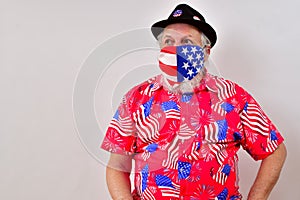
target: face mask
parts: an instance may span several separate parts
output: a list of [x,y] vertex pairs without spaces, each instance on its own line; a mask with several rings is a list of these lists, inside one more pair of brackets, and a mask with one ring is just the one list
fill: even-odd
[[204,51],[202,47],[194,45],[183,45],[181,46],[168,46],[161,49],[158,60],[159,60],[159,66],[163,74],[167,79],[171,83],[175,84],[176,83],[185,82],[190,80],[194,78],[201,70],[204,66]]

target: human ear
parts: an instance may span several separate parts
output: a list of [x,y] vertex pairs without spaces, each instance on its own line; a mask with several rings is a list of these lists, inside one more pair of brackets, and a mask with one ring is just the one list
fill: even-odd
[[204,49],[204,59],[205,61],[209,59],[208,58],[210,54],[211,47],[209,46],[205,46]]

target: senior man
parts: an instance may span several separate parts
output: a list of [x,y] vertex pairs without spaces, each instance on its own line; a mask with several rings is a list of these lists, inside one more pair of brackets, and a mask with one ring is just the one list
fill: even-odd
[[[208,24],[200,13],[186,4],[180,4],[172,12],[168,19],[157,22],[152,27],[152,33],[159,42],[161,49],[157,64],[161,70],[162,74],[152,78],[132,88],[124,97],[109,126],[101,147],[112,153],[106,171],[108,188],[113,199],[199,199],[242,199],[238,184],[238,161],[237,153],[241,146],[256,160],[262,160],[260,168],[248,195],[248,200],[266,200],[278,179],[286,156],[286,152],[282,136],[252,96],[236,83],[210,74],[206,71],[205,64],[210,54],[210,50],[215,44],[217,39],[215,30]],[[131,189],[130,174],[132,170],[132,160],[134,160],[134,188]]]

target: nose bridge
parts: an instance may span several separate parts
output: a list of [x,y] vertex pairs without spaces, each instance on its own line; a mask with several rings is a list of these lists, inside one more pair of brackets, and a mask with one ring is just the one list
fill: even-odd
[[180,46],[181,45],[181,41],[177,40],[175,40],[174,46]]
[[182,42],[182,38],[178,37],[179,38],[176,38],[174,42],[174,46],[179,46],[183,45]]

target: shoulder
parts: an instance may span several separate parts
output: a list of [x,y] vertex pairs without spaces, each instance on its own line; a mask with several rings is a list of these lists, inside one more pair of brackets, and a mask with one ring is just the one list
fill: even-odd
[[208,74],[208,79],[212,82],[218,87],[220,88],[226,86],[229,88],[232,88],[237,86],[239,85],[235,82],[231,80],[227,79],[224,78],[224,77]]
[[150,96],[151,94],[151,92],[153,92],[159,89],[162,85],[162,75],[157,75],[143,82],[138,84],[129,90],[126,94],[126,96],[139,95],[146,95]]
[[207,87],[217,95],[219,100],[222,101],[226,101],[234,99],[241,103],[239,104],[244,104],[247,99],[248,97],[249,99],[249,93],[241,86],[237,83],[231,80],[226,79],[222,77],[209,74],[207,80]]
[[135,104],[141,104],[149,99],[158,89],[162,87],[162,75],[157,75],[143,82],[138,84],[130,89],[124,96],[123,99],[123,103],[125,103],[125,102],[130,105]]
[[208,74],[207,73],[206,81],[207,87],[211,90],[215,92],[219,93],[220,97],[224,98],[228,98],[235,95],[238,92],[240,92],[240,88],[241,88],[236,82],[229,80],[219,76]]

